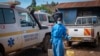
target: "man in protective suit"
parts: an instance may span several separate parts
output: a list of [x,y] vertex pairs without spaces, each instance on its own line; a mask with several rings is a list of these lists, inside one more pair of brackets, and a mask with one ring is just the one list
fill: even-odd
[[53,52],[54,56],[64,56],[64,51],[63,40],[63,36],[67,41],[71,38],[67,35],[66,31],[67,31],[65,27],[62,23],[62,21],[61,17],[57,17],[57,23],[53,26],[51,34],[51,39],[50,40],[52,44],[53,50]]

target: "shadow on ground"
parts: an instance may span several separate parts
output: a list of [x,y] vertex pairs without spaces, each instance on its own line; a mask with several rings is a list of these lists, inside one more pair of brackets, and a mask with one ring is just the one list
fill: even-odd
[[87,42],[83,42],[85,43],[80,43],[72,45],[71,48],[72,49],[80,50],[89,51],[93,51],[100,52],[100,41],[99,44],[97,47],[92,46],[91,43]]
[[29,48],[31,49],[27,49],[19,52],[14,55],[15,56],[47,56],[47,53],[42,52],[42,50],[38,48]]

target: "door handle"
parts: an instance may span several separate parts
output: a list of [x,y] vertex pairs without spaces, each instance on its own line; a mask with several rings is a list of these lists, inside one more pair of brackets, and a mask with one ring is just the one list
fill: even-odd
[[74,29],[74,31],[78,31],[78,29]]

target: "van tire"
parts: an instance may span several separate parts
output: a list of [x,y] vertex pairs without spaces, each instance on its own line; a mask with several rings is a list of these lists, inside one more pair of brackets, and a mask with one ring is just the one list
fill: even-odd
[[43,41],[43,45],[42,50],[45,52],[47,52],[51,45],[50,42],[50,36],[51,38],[50,34],[46,34],[44,40]]
[[68,46],[72,46],[72,41],[68,41],[67,44]]
[[98,42],[99,35],[97,34],[96,38],[93,43],[91,43],[94,48],[98,47],[99,43],[98,44],[99,40]]
[[97,42],[95,39],[94,42],[91,43],[92,47],[95,48],[97,47],[96,41]]
[[5,56],[5,53],[3,52],[5,52],[3,47],[1,43],[0,45],[0,56]]

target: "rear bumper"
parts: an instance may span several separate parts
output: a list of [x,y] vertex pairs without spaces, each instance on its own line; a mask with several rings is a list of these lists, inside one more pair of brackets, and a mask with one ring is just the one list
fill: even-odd
[[70,41],[75,42],[94,42],[95,39],[92,37],[72,37]]

